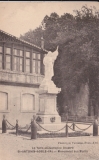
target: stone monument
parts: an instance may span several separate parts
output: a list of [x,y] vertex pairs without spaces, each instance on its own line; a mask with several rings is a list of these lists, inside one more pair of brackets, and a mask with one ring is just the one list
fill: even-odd
[[38,118],[40,122],[40,123],[45,124],[60,124],[61,122],[61,118],[58,113],[57,111],[57,107],[55,106],[57,106],[56,101],[57,95],[61,90],[62,89],[55,87],[57,86],[53,83],[52,78],[53,74],[54,76],[54,71],[53,69],[54,63],[58,55],[58,46],[55,52],[53,52],[49,51],[47,55],[46,54],[43,60],[43,64],[45,65],[45,76],[41,84],[40,83],[39,92],[39,107]]

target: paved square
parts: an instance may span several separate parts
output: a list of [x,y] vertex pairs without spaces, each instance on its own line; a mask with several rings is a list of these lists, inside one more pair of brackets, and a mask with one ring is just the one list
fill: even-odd
[[45,138],[33,140],[29,140],[31,139],[29,138],[18,136],[16,137],[15,135],[7,134],[0,134],[0,154],[1,160],[34,160],[32,159],[39,160],[66,160],[99,160],[99,136],[97,137],[91,137],[87,136],[85,137],[59,138],[55,138],[53,139],[49,138]]

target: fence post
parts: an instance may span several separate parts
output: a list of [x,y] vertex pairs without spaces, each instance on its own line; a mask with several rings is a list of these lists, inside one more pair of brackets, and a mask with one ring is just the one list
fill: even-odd
[[2,133],[6,133],[7,129],[6,118],[5,120],[5,115],[3,115],[2,126]]
[[66,137],[68,137],[68,126],[66,122]]
[[31,119],[31,139],[36,139],[37,137],[37,127],[36,120],[35,122],[36,117],[37,116],[33,115],[33,119]]
[[98,123],[96,115],[94,120],[93,127],[93,136],[98,136]]
[[16,137],[18,134],[18,120],[16,120]]
[[75,123],[73,121],[73,131],[75,131]]

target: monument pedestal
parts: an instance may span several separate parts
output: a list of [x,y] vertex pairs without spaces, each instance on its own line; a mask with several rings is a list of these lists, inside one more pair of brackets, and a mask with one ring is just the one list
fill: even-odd
[[57,96],[57,92],[58,94],[61,90],[61,89],[56,87],[52,80],[52,76],[54,75],[53,68],[54,62],[56,58],[58,55],[58,47],[57,50],[55,52],[51,52],[49,51],[48,53],[44,58],[43,62],[45,66],[45,76],[43,80],[40,85],[38,93],[39,93],[39,110],[37,116],[38,114],[37,120],[41,125],[45,125],[48,129],[49,124],[50,126],[50,130],[53,130],[53,125],[55,130],[55,126],[58,126],[60,123],[61,125],[61,118],[58,113],[57,110],[56,104],[57,100],[56,101]]
[[56,124],[61,123],[61,118],[58,113],[56,107],[56,98],[57,98],[56,94],[46,93],[41,93],[43,94],[39,94],[39,98],[40,102],[39,101],[40,106],[39,107],[39,111],[37,115],[41,118],[41,119],[40,123],[45,124]]
[[[46,87],[44,84],[44,88],[42,87],[40,87],[39,92],[39,111],[37,115],[37,119],[38,123],[42,125],[44,127],[46,128],[44,129],[49,129],[50,131],[58,129],[62,128],[61,127],[61,118],[58,113],[57,111],[57,107],[55,106],[57,106],[56,101],[57,103],[57,92],[61,89],[56,88],[56,87],[52,82],[48,84],[53,84],[49,87]],[[43,130],[43,129],[39,127],[39,130]]]

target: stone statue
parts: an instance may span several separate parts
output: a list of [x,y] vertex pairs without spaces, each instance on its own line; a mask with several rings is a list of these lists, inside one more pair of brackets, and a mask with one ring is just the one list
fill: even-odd
[[53,70],[54,63],[58,55],[58,46],[56,50],[56,51],[53,52],[49,51],[47,55],[46,54],[43,60],[43,64],[45,65],[45,76],[42,82],[41,83],[39,89],[41,90],[38,92],[42,92],[47,91],[49,93],[58,93],[59,90],[59,93],[61,89],[57,88],[53,82],[52,80],[52,76],[54,76],[54,68]]
[[58,55],[58,46],[55,52],[53,52],[49,51],[47,55],[45,55],[43,62],[43,63],[45,66],[45,79],[50,80],[51,80],[52,76],[54,75],[54,71],[53,68],[54,62],[56,59]]

